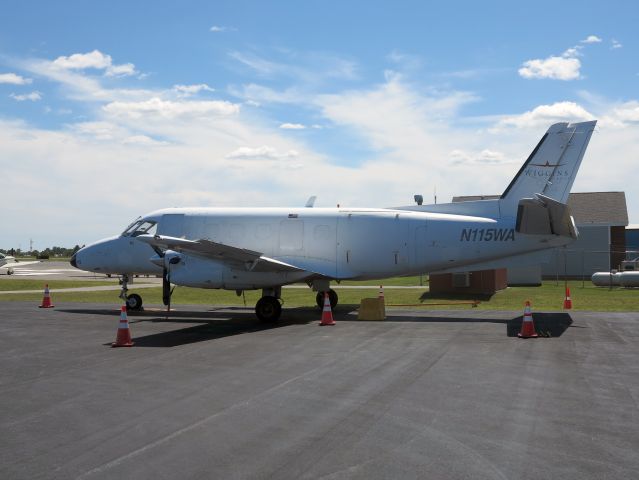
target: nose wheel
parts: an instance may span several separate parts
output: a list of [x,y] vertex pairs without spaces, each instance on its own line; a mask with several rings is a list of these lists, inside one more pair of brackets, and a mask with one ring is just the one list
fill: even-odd
[[131,294],[126,297],[126,302],[127,310],[129,310],[138,311],[142,309],[142,306],[143,302],[141,296],[137,294]]
[[137,294],[128,294],[128,290],[129,276],[123,273],[121,283],[121,291],[119,296],[125,303],[128,310],[133,311],[137,311],[142,310],[142,304],[143,304],[141,296]]

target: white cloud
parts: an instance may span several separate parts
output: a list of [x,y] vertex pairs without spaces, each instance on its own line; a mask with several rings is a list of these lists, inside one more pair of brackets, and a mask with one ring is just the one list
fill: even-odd
[[108,141],[113,140],[123,134],[124,130],[112,123],[96,121],[97,122],[81,122],[70,125],[70,129],[79,134],[88,136],[95,139]]
[[32,59],[19,62],[20,68],[60,84],[64,87],[63,93],[67,98],[78,101],[104,102],[115,100],[144,100],[161,93],[156,91],[138,88],[133,89],[119,88],[108,88],[102,85],[101,78],[86,74],[83,69],[68,69],[55,65],[53,61],[38,59]]
[[282,77],[294,79],[298,84],[315,86],[327,81],[332,81],[336,78],[350,80],[357,78],[357,66],[355,62],[343,58],[317,53],[309,53],[302,56],[291,51],[287,52],[288,63],[268,60],[253,53],[248,53],[233,51],[228,54],[231,58],[255,71],[258,75],[266,77]]
[[535,59],[524,62],[522,67],[518,71],[519,75],[527,79],[540,78],[556,79],[564,81],[578,79],[580,76],[581,61],[573,56],[567,57],[551,56],[545,59]]
[[611,113],[611,117],[621,122],[639,122],[639,101],[629,101],[618,106],[613,109]]
[[305,125],[297,123],[283,123],[278,127],[281,129],[300,130],[304,129],[307,127]]
[[5,84],[20,85],[31,84],[33,79],[23,77],[14,73],[4,73],[0,75],[0,84]]
[[210,29],[211,32],[219,33],[223,32],[232,31],[236,31],[236,28],[232,27],[216,25],[213,25]]
[[259,106],[270,103],[301,104],[307,103],[309,99],[312,95],[304,92],[295,87],[290,88],[280,91],[267,87],[253,83],[238,87],[230,87],[229,92],[235,96],[241,98],[255,106]]
[[112,57],[97,50],[92,51],[84,54],[78,53],[67,56],[60,56],[53,61],[52,65],[57,68],[67,70],[78,70],[93,69],[104,70],[106,76],[127,76],[134,75],[136,72],[134,64],[129,63],[118,65],[113,64]]
[[619,49],[623,47],[623,45],[618,41],[614,39],[612,39],[611,44],[611,49]]
[[203,84],[181,85],[173,85],[173,91],[175,91],[179,97],[189,97],[197,94],[203,91],[214,92],[215,90],[206,84],[202,83]]
[[595,35],[590,35],[585,39],[581,40],[580,44],[581,43],[588,44],[594,43],[598,43],[602,42],[602,39],[599,37]]
[[97,50],[92,50],[94,51],[84,54],[75,53],[69,56],[60,56],[53,61],[53,65],[60,68],[78,70],[90,68],[101,69],[105,69],[111,65],[112,61],[111,57]]
[[562,57],[567,58],[571,58],[578,57],[583,55],[581,51],[583,47],[578,45],[567,49],[563,52]]
[[[582,76],[580,74],[581,62],[578,57],[583,56],[584,45],[576,45],[565,50],[560,56],[552,55],[544,59],[534,59],[524,62],[518,72],[521,77],[529,79],[554,79],[566,81],[578,79]],[[579,43],[586,44],[601,42],[601,38],[591,35]]]
[[34,91],[27,94],[18,94],[12,93],[8,96],[10,97],[17,101],[38,101],[42,99],[42,94],[38,91]]
[[420,67],[422,63],[421,58],[416,55],[408,54],[394,49],[391,53],[386,56],[388,60],[398,65],[404,69],[415,69]]
[[127,145],[135,145],[147,147],[153,146],[157,146],[168,145],[168,142],[159,141],[155,140],[148,136],[144,135],[132,135],[123,139],[123,143]]
[[266,145],[257,148],[247,147],[241,147],[226,155],[225,158],[235,160],[267,159],[271,160],[290,159],[298,157],[300,153],[295,150],[290,150],[286,152],[280,152],[274,148]]
[[105,74],[108,76],[114,76],[114,77],[135,75],[137,72],[133,63],[127,63],[126,64],[114,65],[107,67]]
[[536,128],[542,126],[548,126],[553,123],[560,122],[573,122],[591,120],[595,117],[583,107],[573,102],[565,101],[556,103],[549,105],[540,105],[531,110],[518,115],[506,116],[499,121],[495,128],[499,129],[503,127],[530,128]]
[[261,58],[252,54],[246,54],[237,51],[229,52],[229,56],[244,65],[254,70],[259,74],[264,75],[269,75],[282,70],[283,66],[276,63]]
[[240,108],[239,105],[224,101],[174,101],[164,100],[158,97],[154,97],[148,100],[135,102],[114,101],[102,107],[103,111],[108,114],[117,117],[127,117],[131,119],[139,119],[145,117],[157,117],[167,119],[173,119],[183,117],[229,116],[238,113]]
[[449,158],[453,164],[462,165],[502,165],[508,163],[513,163],[513,160],[508,159],[503,152],[496,151],[485,149],[479,152],[470,152],[463,150],[454,150],[449,154]]
[[126,145],[153,146],[159,146],[168,145],[167,142],[154,139],[146,135],[133,133],[128,129],[120,125],[106,121],[95,121],[93,122],[81,122],[68,125],[68,130],[74,134],[77,134],[75,138],[82,138],[90,141],[95,140],[102,142],[107,142],[113,144],[118,143]]

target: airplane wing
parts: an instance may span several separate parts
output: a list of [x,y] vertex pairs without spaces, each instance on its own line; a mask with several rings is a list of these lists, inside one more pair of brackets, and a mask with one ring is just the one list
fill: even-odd
[[255,272],[294,271],[298,272],[305,271],[304,269],[264,256],[259,252],[235,247],[203,239],[195,240],[191,240],[167,236],[153,235],[141,235],[135,238],[160,249],[168,249],[176,251],[216,260],[239,264],[244,264],[247,269]]
[[0,269],[13,269],[17,268],[38,263],[43,263],[40,261],[27,261],[29,262],[15,261],[17,262],[12,262],[4,264],[0,266]]

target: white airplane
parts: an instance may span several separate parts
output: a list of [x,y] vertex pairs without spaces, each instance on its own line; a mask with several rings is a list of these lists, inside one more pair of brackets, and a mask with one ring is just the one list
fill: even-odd
[[304,281],[317,293],[318,305],[327,291],[333,308],[338,302],[337,295],[329,282],[356,279],[376,279],[425,273],[465,271],[539,264],[552,249],[573,242],[578,235],[566,201],[597,121],[574,123],[558,123],[550,127],[499,199],[432,205],[415,205],[393,208],[311,208],[315,199],[310,198],[306,208],[174,208],[155,211],[137,219],[118,236],[105,239],[80,249],[71,260],[72,266],[88,271],[123,275],[121,295],[131,309],[140,309],[143,301],[138,294],[128,295],[128,283],[134,274],[163,274],[164,303],[170,306],[171,284],[191,287],[236,290],[239,296],[243,290],[262,289],[262,296],[255,306],[256,316],[263,321],[276,321],[281,313],[281,286]]
[[24,262],[16,260],[15,257],[7,255],[0,253],[0,270],[6,270],[6,275],[11,275],[14,273],[14,269],[37,263],[42,263],[39,261],[32,261]]

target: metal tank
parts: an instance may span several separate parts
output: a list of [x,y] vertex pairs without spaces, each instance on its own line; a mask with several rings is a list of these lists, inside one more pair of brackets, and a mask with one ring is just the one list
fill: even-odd
[[624,287],[639,287],[639,272],[633,271],[626,271],[620,274],[620,285]]
[[592,275],[591,279],[592,283],[596,286],[604,286],[608,287],[611,286],[621,286],[620,279],[622,274],[618,272],[610,273],[612,272],[597,272]]

